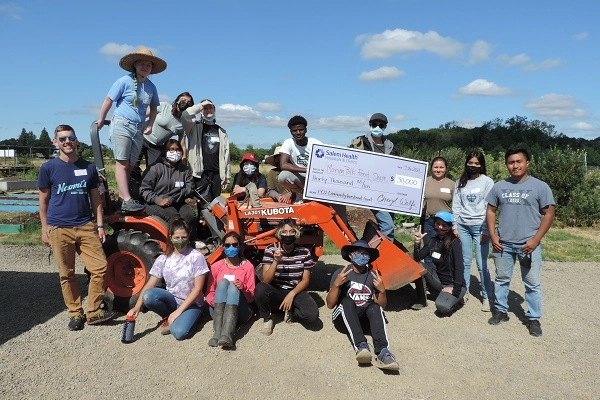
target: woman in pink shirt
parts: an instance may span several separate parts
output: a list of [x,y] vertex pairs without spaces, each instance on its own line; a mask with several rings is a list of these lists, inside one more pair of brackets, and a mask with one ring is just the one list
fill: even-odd
[[249,320],[254,315],[250,305],[254,300],[255,281],[254,266],[250,261],[243,258],[243,244],[239,234],[232,231],[225,234],[223,240],[223,249],[225,257],[212,264],[209,276],[209,287],[206,300],[209,305],[214,327],[214,336],[209,340],[208,345],[214,347],[219,346],[232,347],[234,333],[236,326]]

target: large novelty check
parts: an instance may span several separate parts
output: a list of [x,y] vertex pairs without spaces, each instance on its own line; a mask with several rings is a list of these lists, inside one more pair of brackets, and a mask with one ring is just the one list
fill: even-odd
[[309,199],[380,210],[416,216],[420,216],[423,205],[424,187],[428,166],[426,162],[348,148],[323,144],[313,144],[307,170],[307,176],[303,195],[305,199]]

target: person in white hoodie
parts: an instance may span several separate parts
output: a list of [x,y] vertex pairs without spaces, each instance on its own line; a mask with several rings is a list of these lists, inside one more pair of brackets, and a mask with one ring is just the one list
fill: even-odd
[[486,223],[486,215],[487,203],[485,199],[494,184],[493,180],[486,175],[485,155],[478,151],[471,151],[466,158],[463,172],[456,184],[452,204],[452,210],[454,217],[453,229],[456,236],[460,237],[462,248],[465,276],[464,275],[467,290],[466,301],[469,293],[473,247],[475,245],[476,264],[479,272],[481,285],[482,304],[481,311],[490,312],[489,298],[492,294],[492,286],[487,261],[490,246],[488,229]]

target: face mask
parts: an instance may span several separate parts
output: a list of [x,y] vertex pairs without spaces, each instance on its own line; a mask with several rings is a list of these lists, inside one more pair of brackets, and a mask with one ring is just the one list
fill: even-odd
[[290,245],[294,243],[296,239],[296,236],[294,235],[282,235],[281,237],[281,241],[283,244]]
[[239,247],[229,246],[231,247],[225,247],[223,251],[228,258],[234,258],[238,256],[240,251]]
[[356,253],[351,256],[352,263],[359,267],[363,267],[367,265],[370,259],[370,255],[368,254],[360,253]]
[[183,112],[185,110],[192,105],[191,103],[184,100],[182,100],[177,103],[177,105],[179,110]]
[[479,166],[467,166],[466,169],[468,174],[471,175],[479,174],[481,170],[481,167]]
[[166,156],[167,160],[172,162],[175,163],[181,160],[182,156],[182,152],[178,151],[168,151],[166,154]]
[[213,122],[215,120],[215,116],[214,115],[210,117],[209,117],[202,115],[202,119],[204,119],[204,121],[209,122]]
[[172,240],[172,243],[175,248],[179,250],[186,248],[188,243],[188,239],[184,239],[180,240]]
[[370,129],[372,136],[376,137],[380,137],[383,135],[384,129],[383,129],[378,126],[374,127],[371,127]]
[[252,164],[245,164],[243,167],[243,171],[248,175],[252,175],[256,170],[256,166]]

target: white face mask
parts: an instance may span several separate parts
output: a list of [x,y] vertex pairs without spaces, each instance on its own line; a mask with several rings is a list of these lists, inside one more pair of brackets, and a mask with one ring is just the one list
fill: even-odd
[[374,127],[371,127],[370,129],[372,136],[376,137],[380,137],[383,135],[384,129],[383,129],[378,126]]
[[256,170],[256,166],[252,164],[247,164],[243,166],[243,171],[248,175],[252,175]]
[[167,160],[171,162],[175,163],[181,160],[182,156],[182,152],[180,151],[167,151],[166,156]]

